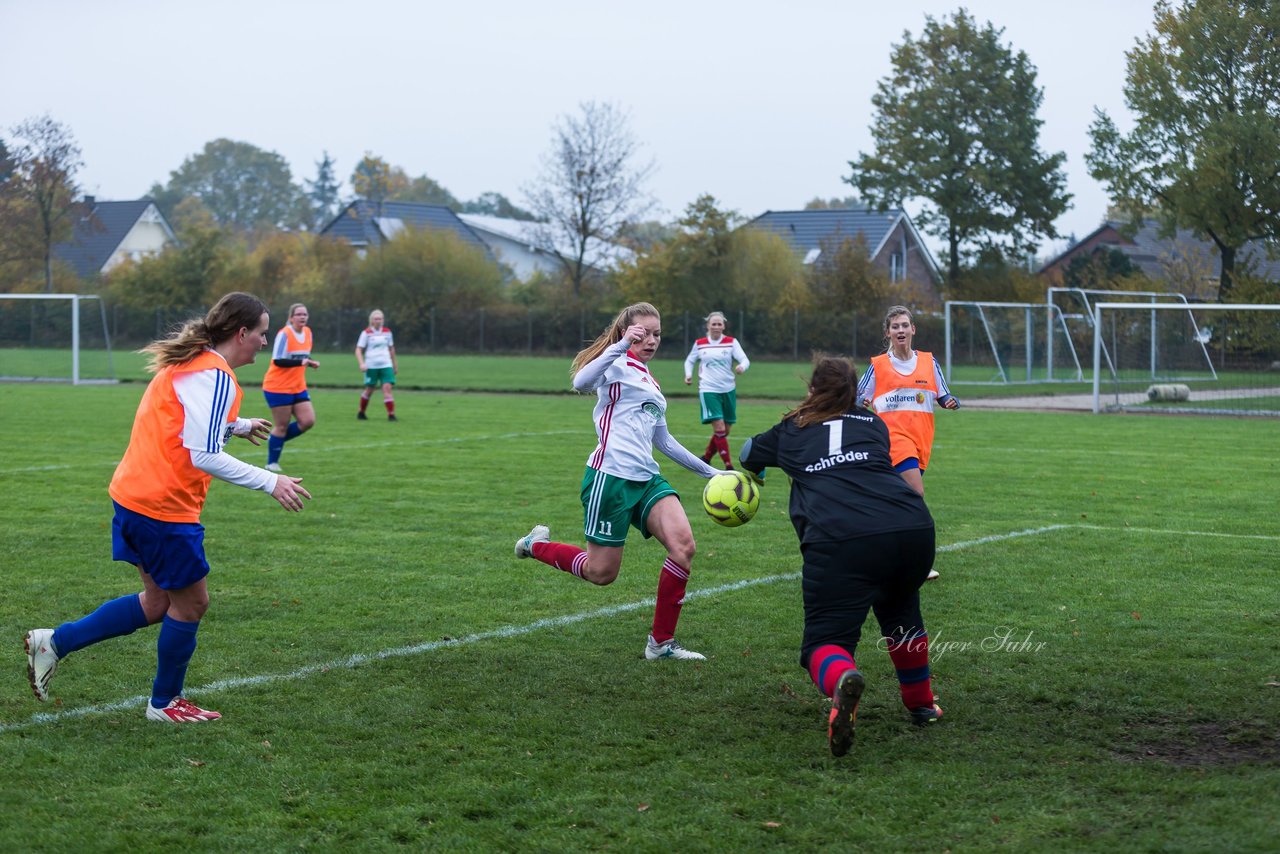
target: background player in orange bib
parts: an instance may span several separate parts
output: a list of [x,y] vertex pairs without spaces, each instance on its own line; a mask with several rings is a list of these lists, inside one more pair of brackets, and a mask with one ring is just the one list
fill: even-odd
[[276,335],[272,350],[272,359],[263,380],[263,393],[272,414],[273,427],[268,442],[268,471],[280,472],[279,459],[285,443],[312,428],[317,420],[307,389],[305,370],[309,368],[318,369],[321,363],[311,358],[313,338],[307,323],[309,316],[306,305],[294,304],[289,307],[288,323]]
[[268,420],[238,418],[242,395],[233,369],[251,363],[265,343],[269,320],[265,304],[249,294],[233,293],[224,296],[203,319],[190,321],[177,334],[142,348],[153,357],[148,367],[155,373],[139,404],[128,446],[108,488],[115,508],[112,530],[113,559],[136,565],[144,590],[108,601],[87,616],[54,629],[33,629],[25,637],[29,680],[36,698],[44,701],[59,661],[73,652],[106,639],[126,635],[151,624],[162,623],[157,642],[157,668],[146,718],[167,723],[197,723],[219,719],[220,713],[199,708],[181,696],[187,667],[196,646],[196,631],[208,605],[206,561],[200,515],[212,477],[268,493],[286,510],[299,511],[310,494],[299,485],[300,479],[273,474],[226,454],[223,447],[233,434],[258,444],[272,426]]
[[[889,430],[891,461],[895,469],[919,495],[924,496],[923,474],[929,463],[934,434],[934,403],[952,411],[959,408],[960,402],[951,395],[936,359],[930,352],[913,350],[912,345],[916,330],[909,308],[896,304],[886,311],[884,330],[888,346],[886,353],[873,357],[857,388],[857,399],[862,406],[872,409],[883,419]],[[937,579],[938,573],[931,569],[929,579]]]

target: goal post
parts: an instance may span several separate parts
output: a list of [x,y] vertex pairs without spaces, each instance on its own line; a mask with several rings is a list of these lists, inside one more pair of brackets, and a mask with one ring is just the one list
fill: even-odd
[[1280,416],[1280,304],[1159,303],[1135,302],[1093,302],[1090,321],[1093,332],[1093,411],[1162,412]]
[[[70,381],[73,385],[116,382],[105,307],[100,297],[94,294],[56,294],[0,293],[0,380]],[[62,354],[70,354],[69,375]],[[52,308],[47,314],[38,310],[43,303]],[[96,303],[96,312],[81,303]]]
[[[944,376],[949,384],[1026,384],[1056,380],[1052,373],[1056,350],[1058,364],[1074,364],[1074,375],[1056,381],[1083,381],[1082,368],[1061,310],[1053,304],[1016,302],[951,300],[944,304],[945,348]],[[1038,318],[1046,310],[1051,322],[1045,329],[1040,326]]]

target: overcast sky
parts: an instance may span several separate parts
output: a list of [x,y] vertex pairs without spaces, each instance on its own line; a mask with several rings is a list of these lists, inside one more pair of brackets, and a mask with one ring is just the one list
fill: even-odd
[[[649,187],[668,221],[704,192],[745,216],[803,207],[808,199],[851,196],[848,162],[870,148],[871,96],[905,30],[918,37],[927,17],[948,17],[960,4],[934,0],[771,2],[760,0],[651,0],[644,4],[586,0],[456,2],[236,0],[213,2],[118,0],[0,0],[0,133],[44,112],[70,128],[82,148],[84,192],[113,200],[139,198],[214,138],[226,137],[277,152],[289,161],[296,182],[315,177],[315,165],[327,149],[345,183],[362,154],[370,151],[413,176],[427,174],[464,201],[493,190],[521,205],[523,188],[538,174],[557,116],[575,114],[583,101],[613,101],[629,113],[632,133],[656,168]],[[1060,233],[1082,237],[1100,223],[1108,200],[1082,160],[1095,105],[1129,126],[1122,95],[1126,51],[1152,28],[1151,0],[971,0],[963,4],[977,20],[1004,28],[1004,43],[1027,53],[1043,90],[1041,150],[1064,153],[1073,207],[1056,223]]]

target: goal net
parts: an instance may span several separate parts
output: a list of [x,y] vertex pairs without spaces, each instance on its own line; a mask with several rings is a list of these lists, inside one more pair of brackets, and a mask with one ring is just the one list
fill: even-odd
[[116,378],[103,302],[95,295],[69,294],[28,294],[0,293],[0,381],[33,381],[66,382],[76,384],[114,382]]
[[1280,416],[1280,304],[1158,304],[1138,302],[1096,302],[1093,306],[1093,349],[1094,411],[1137,411]]
[[1021,384],[1051,381],[1083,381],[1080,357],[1062,312],[1052,304],[982,301],[947,301],[945,305],[945,375],[949,384]]

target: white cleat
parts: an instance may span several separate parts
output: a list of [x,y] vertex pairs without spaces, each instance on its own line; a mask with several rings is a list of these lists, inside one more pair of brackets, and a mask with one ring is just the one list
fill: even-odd
[[534,543],[544,543],[549,542],[549,528],[544,525],[535,525],[529,533],[516,541],[514,552],[517,558],[524,559],[533,556],[532,551]]
[[705,660],[705,655],[686,649],[676,640],[672,638],[661,643],[656,643],[651,634],[647,641],[644,657],[648,660],[670,659],[693,660]]
[[268,463],[265,467],[268,471],[275,473],[282,473],[283,471],[282,467],[277,462]]
[[52,640],[55,631],[51,629],[34,629],[25,634],[24,645],[28,660],[28,674],[31,687],[36,698],[42,702],[48,699],[48,685],[57,668],[58,656]]
[[935,570],[931,569],[926,577],[926,581],[936,580],[940,577],[939,573]]

